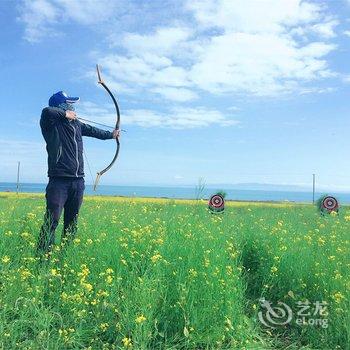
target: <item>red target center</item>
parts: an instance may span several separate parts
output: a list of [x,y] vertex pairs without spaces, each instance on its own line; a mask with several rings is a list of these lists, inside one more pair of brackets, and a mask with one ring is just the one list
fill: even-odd
[[215,208],[222,208],[224,205],[224,200],[222,196],[219,195],[215,195],[211,197],[209,201],[209,206]]
[[324,209],[331,211],[337,209],[338,207],[338,201],[333,197],[326,197],[323,201],[322,205]]

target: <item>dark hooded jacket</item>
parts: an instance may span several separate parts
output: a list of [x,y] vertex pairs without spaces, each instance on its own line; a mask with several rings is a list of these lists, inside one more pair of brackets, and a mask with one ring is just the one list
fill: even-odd
[[113,138],[113,132],[102,130],[83,123],[78,120],[71,121],[65,117],[66,112],[63,109],[54,107],[45,107],[42,112],[40,122],[42,134],[46,142],[46,148],[48,155],[48,177],[84,177],[83,147],[82,136],[86,136],[104,140]]

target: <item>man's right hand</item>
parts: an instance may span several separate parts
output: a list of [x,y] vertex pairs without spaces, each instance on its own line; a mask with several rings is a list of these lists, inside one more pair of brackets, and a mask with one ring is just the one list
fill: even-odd
[[74,120],[78,117],[76,117],[76,113],[74,111],[68,110],[66,112],[66,118],[70,120]]

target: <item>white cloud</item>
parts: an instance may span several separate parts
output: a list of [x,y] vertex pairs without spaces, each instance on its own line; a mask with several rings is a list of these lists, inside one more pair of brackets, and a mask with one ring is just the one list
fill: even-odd
[[[109,75],[127,86],[133,86],[148,92],[157,92],[170,99],[180,101],[190,100],[204,91],[217,94],[240,93],[268,96],[304,91],[303,84],[335,76],[328,66],[326,55],[337,47],[327,41],[335,36],[334,29],[338,22],[325,13],[326,8],[319,4],[297,0],[281,1],[264,0],[248,1],[220,1],[188,1],[186,8],[193,15],[195,23],[158,28],[149,34],[126,33],[121,43],[126,52],[125,56],[109,54],[101,60],[101,64],[106,67]],[[302,40],[297,40],[296,35],[301,36]],[[315,33],[320,39],[314,39]]]
[[107,125],[114,126],[116,121],[116,112],[109,107],[106,107],[102,105],[100,106],[92,102],[87,101],[85,102],[80,102],[76,107],[76,111],[79,119],[79,117],[99,123]]
[[280,33],[285,31],[289,27],[311,22],[319,19],[321,15],[321,7],[311,2],[303,2],[299,0],[278,1],[272,0],[252,0],[248,1],[244,0],[235,0],[234,2],[230,0],[192,0],[187,2],[187,6],[192,12],[199,24],[209,28],[216,27],[223,28],[227,31],[250,33],[250,34],[263,33]]
[[350,30],[347,30],[343,32],[343,34],[350,37]]
[[271,34],[230,33],[225,35],[214,37],[197,63],[193,65],[190,73],[191,79],[197,86],[211,92],[245,92],[260,95],[270,95],[289,92],[297,87],[296,82],[300,80],[309,80],[319,78],[328,71],[326,61],[318,59],[333,49],[332,45],[314,43],[298,48],[290,37]]
[[103,68],[104,76],[106,72],[105,78],[111,82],[111,87],[115,83],[119,91],[135,93],[137,91],[147,90],[148,93],[152,92],[161,95],[167,99],[180,102],[190,101],[197,98],[197,93],[189,89],[192,84],[189,80],[188,73],[183,67],[173,65],[171,59],[153,54],[146,54],[141,57],[135,56],[129,57],[118,55],[109,55],[100,60],[99,63]]
[[327,38],[332,38],[336,36],[336,34],[334,30],[335,28],[339,23],[338,21],[334,20],[330,20],[330,21],[322,23],[319,23],[312,26],[312,30],[318,34],[322,37]]
[[[111,47],[100,54],[99,61],[112,87],[117,87],[119,91],[126,93],[160,94],[163,98],[178,102],[185,102],[200,98],[201,93],[222,94],[251,94],[261,96],[271,96],[304,91],[306,84],[309,91],[317,89],[317,81],[335,76],[328,66],[327,55],[337,47],[330,40],[336,36],[335,29],[339,22],[329,14],[325,5],[317,2],[296,0],[277,1],[273,0],[195,0],[187,1],[183,9],[184,16],[180,18],[169,17],[168,25],[157,25],[155,20],[149,28],[131,32],[128,27],[115,35],[115,28],[118,24],[116,13],[124,3],[106,0],[99,1],[89,0],[83,2],[76,0],[25,0],[21,18],[26,26],[26,39],[32,41],[38,40],[57,23],[64,13],[68,21],[83,25],[94,25],[98,22],[110,20],[109,31],[106,36],[110,41]],[[155,14],[145,12],[144,17],[151,17]]]
[[181,129],[201,127],[205,127],[213,125],[224,126],[230,126],[238,124],[239,121],[230,119],[224,115],[219,111],[213,110],[209,110],[199,107],[201,108],[176,108],[172,109],[166,114],[145,110],[132,110],[126,111],[125,116],[126,124],[134,124],[145,127],[165,127],[177,129]]
[[184,102],[196,99],[198,96],[197,94],[189,89],[182,88],[162,87],[158,87],[160,88],[156,88],[152,89],[152,91],[161,95],[167,99],[168,100],[170,100],[180,102]]
[[40,40],[47,35],[54,34],[53,30],[47,25],[57,23],[59,16],[59,11],[50,1],[44,0],[25,0],[23,4],[23,8],[21,10],[21,14],[19,18],[25,25],[25,29],[24,38],[30,42],[36,42]]
[[107,20],[115,15],[119,5],[119,1],[99,0],[98,1],[94,0],[52,0],[55,5],[62,10],[65,16],[72,20],[84,25],[93,25]]
[[11,139],[2,138],[0,141],[0,157],[2,165],[0,175],[0,181],[8,182],[12,182],[16,181],[18,160],[20,163],[20,182],[22,183],[26,182],[43,183],[47,182],[47,154],[44,140],[38,142],[36,141],[26,141],[21,138],[15,139],[11,138]]
[[44,180],[46,175],[47,157],[44,143],[42,142],[24,141],[20,139],[16,140],[12,139],[0,139],[0,157],[3,167],[2,165],[3,170],[1,171],[0,178],[3,181],[14,181],[17,169],[17,162],[21,161],[21,179],[24,178],[28,181],[30,179],[39,179]]
[[[30,158],[34,155],[41,151],[45,151],[45,144],[42,142],[25,141],[21,140],[0,139],[0,154],[1,158],[6,157],[6,159],[16,162],[22,158]],[[9,149],[11,151],[9,154]]]
[[192,32],[190,29],[182,27],[164,27],[156,29],[152,35],[139,34],[135,33],[125,33],[123,40],[123,46],[130,52],[134,54],[137,53],[141,54],[148,53],[157,53],[157,55],[162,55],[166,54],[173,53],[174,47],[185,44],[191,36]]
[[108,55],[99,61],[99,63],[111,78],[113,78],[118,81],[122,81],[126,84],[134,86],[146,86],[155,85],[179,87],[182,86],[187,86],[191,83],[187,79],[187,75],[186,70],[182,67],[172,65],[172,60],[159,57],[153,61],[149,60],[149,56],[143,57],[134,56],[130,57],[118,55]]
[[318,94],[330,93],[335,91],[338,90],[334,87],[329,87],[323,88],[316,87],[312,88],[306,88],[302,89],[299,93],[300,95],[313,94],[317,93]]
[[19,20],[24,23],[25,29],[24,38],[28,41],[34,43],[39,41],[49,36],[56,36],[62,34],[57,28],[64,23],[73,21],[83,25],[93,25],[107,20],[114,15],[119,2],[106,0],[86,0],[82,1],[78,0],[24,0],[19,7],[20,16]]
[[[202,107],[190,108],[179,107],[170,108],[167,112],[160,112],[143,109],[130,109],[122,112],[122,125],[134,125],[144,127],[161,127],[177,129],[184,129],[200,127],[215,126],[233,126],[239,124],[238,120],[232,119],[232,115],[226,115],[219,111]],[[89,101],[81,104],[77,111],[78,115],[84,118],[108,125],[114,125],[116,117],[115,113],[108,107],[99,107]]]
[[343,81],[346,83],[350,83],[350,74],[348,75],[343,76]]

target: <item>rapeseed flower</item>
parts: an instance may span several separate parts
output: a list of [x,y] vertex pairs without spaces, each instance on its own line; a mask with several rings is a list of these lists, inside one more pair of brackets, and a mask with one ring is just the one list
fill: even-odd
[[151,259],[152,262],[155,263],[159,260],[163,258],[162,257],[160,254],[156,254],[152,256]]
[[11,259],[10,258],[10,257],[6,255],[2,257],[1,261],[5,264],[9,263]]
[[334,296],[332,296],[336,303],[340,303],[344,298],[345,297],[341,294],[343,293],[337,292],[332,295]]
[[109,326],[109,324],[107,323],[101,323],[99,327],[103,332],[107,330]]
[[145,316],[141,314],[140,316],[136,317],[135,322],[139,324],[144,322],[145,320],[146,322],[146,318]]
[[125,336],[122,340],[122,343],[125,348],[132,347],[132,342],[130,338],[126,337]]

